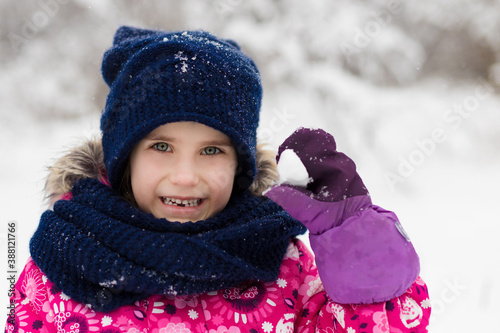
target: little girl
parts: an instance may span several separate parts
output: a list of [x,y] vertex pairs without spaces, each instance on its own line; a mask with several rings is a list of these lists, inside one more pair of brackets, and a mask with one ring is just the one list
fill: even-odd
[[[333,137],[321,130],[299,129],[280,146],[277,159],[291,152],[300,158],[310,177],[303,185],[284,184],[276,185],[277,175],[274,158],[255,144],[262,93],[260,75],[253,61],[243,53],[234,41],[220,39],[204,31],[166,32],[123,27],[117,31],[112,48],[105,53],[102,66],[103,77],[111,89],[101,119],[102,140],[92,140],[71,151],[53,166],[47,182],[47,191],[54,208],[45,212],[30,243],[31,256],[19,278],[11,301],[15,306],[15,315],[8,318],[5,332],[102,332],[251,333],[333,332],[427,332],[430,310],[427,288],[420,278],[418,257],[394,214],[373,205],[351,159],[337,151]],[[314,256],[296,236],[305,232],[308,227]]]

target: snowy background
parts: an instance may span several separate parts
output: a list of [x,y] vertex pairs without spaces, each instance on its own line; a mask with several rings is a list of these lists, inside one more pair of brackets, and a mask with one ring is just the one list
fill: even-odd
[[500,331],[497,320],[500,309],[500,256],[498,200],[500,147],[500,2],[485,0],[358,0],[274,1],[254,0],[115,1],[109,0],[1,0],[0,5],[0,236],[1,244],[0,313],[7,315],[7,223],[16,222],[17,272],[21,271],[28,256],[28,244],[44,206],[42,191],[47,168],[62,151],[82,137],[98,132],[98,121],[108,89],[100,77],[101,54],[111,45],[113,33],[120,24],[174,30],[203,28],[223,37],[235,39],[257,63],[262,73],[264,85],[264,100],[259,135],[275,148],[298,126],[321,127],[335,135],[339,148],[354,159],[375,203],[397,213],[420,255],[422,266],[421,275],[429,286],[433,308],[430,332]]

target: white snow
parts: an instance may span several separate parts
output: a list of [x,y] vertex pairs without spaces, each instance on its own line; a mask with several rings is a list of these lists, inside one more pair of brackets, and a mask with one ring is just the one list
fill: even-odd
[[103,287],[110,288],[115,286],[119,283],[115,280],[108,280],[100,282],[99,281],[99,285]]
[[184,53],[183,51],[179,51],[175,56],[175,58],[180,60],[181,62],[181,71],[182,73],[186,73],[188,68],[188,65],[186,61],[188,60],[188,57],[182,54]]
[[292,149],[285,149],[280,156],[279,162],[277,166],[279,175],[278,184],[287,184],[305,188],[311,180],[307,171],[305,167],[300,159]]

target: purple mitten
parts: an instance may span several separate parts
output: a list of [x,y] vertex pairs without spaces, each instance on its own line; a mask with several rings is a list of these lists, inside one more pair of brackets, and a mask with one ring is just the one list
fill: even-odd
[[308,172],[310,180],[305,187],[284,184],[274,187],[265,194],[280,205],[310,230],[310,243],[315,254],[318,270],[326,291],[334,302],[345,304],[371,303],[385,301],[403,294],[417,278],[419,273],[419,259],[411,243],[394,213],[373,205],[367,190],[357,172],[354,162],[344,154],[336,151],[336,146],[333,136],[320,129],[299,128],[278,148],[278,162],[284,151],[290,149],[298,156]]

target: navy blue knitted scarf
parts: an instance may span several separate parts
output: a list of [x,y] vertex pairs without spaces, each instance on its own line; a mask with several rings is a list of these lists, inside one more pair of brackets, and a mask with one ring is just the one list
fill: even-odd
[[233,198],[222,212],[211,218],[193,223],[170,222],[142,212],[128,203],[107,186],[92,178],[78,182],[73,189],[73,198],[68,201],[57,201],[52,210],[43,213],[38,227],[30,243],[30,249],[33,260],[52,282],[66,294],[78,302],[89,304],[97,311],[107,312],[155,294],[172,295],[192,295],[234,286],[246,281],[273,281],[278,277],[279,269],[290,239],[306,230],[302,224],[292,218],[276,204],[264,197],[255,197],[246,192]]

